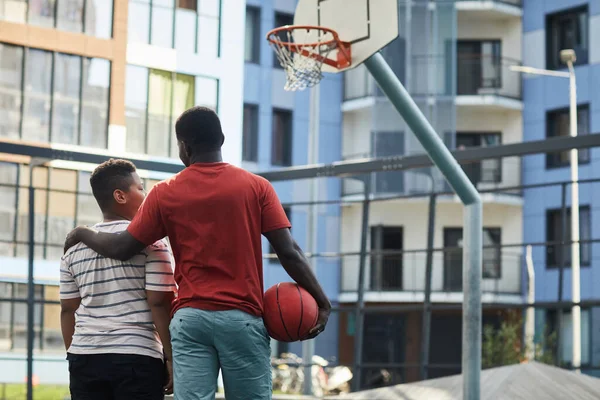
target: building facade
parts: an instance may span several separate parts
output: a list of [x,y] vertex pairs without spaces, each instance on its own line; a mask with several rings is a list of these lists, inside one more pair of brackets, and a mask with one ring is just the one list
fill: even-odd
[[[297,0],[248,0],[246,4],[244,94],[244,119],[242,161],[244,168],[253,171],[264,171],[309,163],[309,134],[311,122],[310,90],[295,92],[284,90],[285,73],[269,43],[265,39],[268,31],[276,27],[292,24]],[[342,115],[341,111],[343,75],[328,74],[315,89],[319,91],[319,112],[314,118],[318,120],[318,163],[330,163],[340,160],[342,135]],[[292,204],[310,202],[310,180],[272,182],[291,220],[293,235],[303,249],[310,249],[310,206]],[[339,251],[340,213],[339,204],[316,206],[317,220],[315,253],[334,253]],[[317,275],[331,301],[335,304],[339,296],[340,268],[340,258],[317,257],[312,259],[316,267]],[[327,359],[337,358],[337,334],[338,316],[333,312],[327,329],[316,342],[315,353]],[[264,259],[265,287],[290,279],[272,253],[265,239],[264,254],[272,254]],[[340,179],[320,178],[318,182],[317,200],[335,200],[340,198]],[[289,345],[273,343],[274,353],[291,352],[302,355],[301,343],[294,343]]]
[[[566,70],[566,66],[561,62],[559,52],[563,49],[574,49],[577,57],[576,63],[578,135],[598,133],[600,129],[600,95],[596,89],[600,72],[600,0],[576,1],[567,0],[561,2],[541,1],[526,1],[524,6],[523,35],[524,62],[527,66],[552,70]],[[523,83],[524,99],[524,140],[542,140],[549,137],[569,135],[569,79],[530,75],[525,75]],[[525,243],[570,241],[571,185],[564,185],[566,207],[563,221],[563,185],[524,191],[523,226]],[[570,245],[533,247],[533,260],[535,268],[536,301],[551,302],[561,299],[568,301],[572,298],[571,261]],[[594,182],[579,184],[580,208],[580,228],[581,300],[599,300],[597,286],[599,265],[595,255],[599,249],[597,243],[584,242],[598,238],[598,214],[594,199],[600,185]],[[559,154],[537,155],[523,158],[523,179],[525,184],[570,181],[569,151]],[[584,371],[598,375],[600,363],[600,308],[583,308],[581,314],[581,364]],[[568,366],[572,360],[572,323],[569,311],[564,314],[560,330],[556,310],[538,310],[536,317],[536,334],[548,328],[559,330],[559,359]],[[598,178],[598,148],[579,150],[579,180]],[[564,272],[561,297],[559,280],[561,265]]]
[[[453,2],[399,1],[400,37],[382,50],[383,55],[449,149],[459,149],[519,142],[523,140],[521,77],[510,70],[510,66],[521,64],[521,38],[523,11],[520,1],[459,1]],[[415,312],[366,314],[362,362],[374,366],[363,369],[361,383],[363,387],[380,384],[381,367],[391,372],[391,384],[421,379],[422,322],[425,281],[429,199],[429,192],[451,192],[450,187],[435,168],[415,170],[373,173],[369,223],[369,256],[366,272],[365,306],[389,304],[418,306]],[[501,248],[506,244],[521,243],[523,197],[519,191],[500,191],[505,188],[521,185],[521,162],[517,157],[465,165],[464,170],[479,190],[497,190],[483,195],[483,301],[492,304],[522,304],[522,256],[520,248]],[[420,154],[423,150],[411,130],[376,86],[363,65],[345,74],[343,113],[343,136],[342,157],[346,159]],[[434,251],[432,259],[431,303],[462,304],[462,205],[455,195],[439,195],[436,199],[433,244]],[[428,368],[428,378],[460,373],[461,353],[461,312],[432,311],[429,363],[455,365],[449,368]],[[362,213],[361,203],[353,203],[342,208],[341,250],[352,253],[359,251]],[[355,304],[357,297],[359,258],[348,257],[343,261],[340,303]],[[340,323],[340,362],[351,364],[354,359],[354,319],[348,314]],[[363,199],[363,184],[347,179],[343,185],[343,197],[349,199]],[[484,323],[498,323],[500,308],[484,310]]]
[[[26,376],[25,356],[27,321],[25,298],[27,291],[29,168],[33,160],[29,157],[6,153],[10,143],[26,144],[32,148],[68,149],[88,154],[178,163],[173,122],[181,112],[194,105],[209,106],[220,114],[227,139],[224,149],[224,159],[241,166],[244,62],[244,2],[239,0],[7,0],[0,3],[0,281],[2,296],[0,303],[0,367],[3,383],[23,383]],[[54,160],[33,168],[33,183],[35,187],[35,297],[52,303],[35,305],[35,371],[40,383],[67,383],[68,375],[60,329],[58,298],[58,264],[65,235],[76,225],[97,223],[101,217],[89,186],[89,175],[95,165]],[[170,175],[141,169],[147,188]]]

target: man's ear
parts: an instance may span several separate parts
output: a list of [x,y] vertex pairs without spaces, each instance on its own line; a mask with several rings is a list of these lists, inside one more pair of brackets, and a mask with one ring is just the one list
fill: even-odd
[[191,147],[187,144],[184,141],[183,143],[185,152],[188,159],[191,158],[192,152]]
[[127,201],[125,192],[119,189],[116,189],[113,193],[113,197],[117,204],[125,204],[126,202]]

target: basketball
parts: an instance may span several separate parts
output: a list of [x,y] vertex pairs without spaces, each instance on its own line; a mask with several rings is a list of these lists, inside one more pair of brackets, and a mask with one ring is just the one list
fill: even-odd
[[270,336],[277,341],[286,342],[294,342],[300,340],[308,335],[309,331],[316,325],[318,318],[318,305],[312,296],[304,289],[293,283],[285,282],[274,285],[265,292],[263,301],[264,305],[264,313],[263,317],[265,325]]

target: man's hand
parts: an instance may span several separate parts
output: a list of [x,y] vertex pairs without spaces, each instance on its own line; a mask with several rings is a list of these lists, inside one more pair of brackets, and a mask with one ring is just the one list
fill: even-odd
[[66,237],[64,247],[64,253],[66,254],[67,251],[72,247],[76,245],[81,241],[78,236],[81,228],[86,228],[85,227],[81,227],[77,227],[70,232]]
[[167,375],[166,378],[166,383],[164,388],[164,392],[166,396],[167,395],[173,394],[173,372],[172,361],[166,359],[165,363]]
[[330,314],[330,308],[319,308],[319,312],[318,319],[316,324],[309,332],[308,336],[302,340],[309,340],[314,338],[324,331]]

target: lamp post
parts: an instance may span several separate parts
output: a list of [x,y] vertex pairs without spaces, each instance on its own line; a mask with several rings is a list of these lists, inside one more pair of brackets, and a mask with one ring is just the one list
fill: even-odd
[[[571,258],[572,280],[572,324],[573,328],[572,332],[573,336],[572,340],[573,344],[572,365],[576,372],[580,372],[581,356],[581,312],[579,303],[580,301],[580,261],[579,208],[578,167],[578,150],[575,148],[570,150],[571,194]],[[577,112],[576,79],[573,65],[576,60],[576,55],[574,50],[570,49],[560,50],[560,58],[563,63],[567,65],[568,72],[546,70],[523,66],[511,66],[510,70],[524,73],[560,77],[569,79],[570,124],[570,137],[577,137]]]

